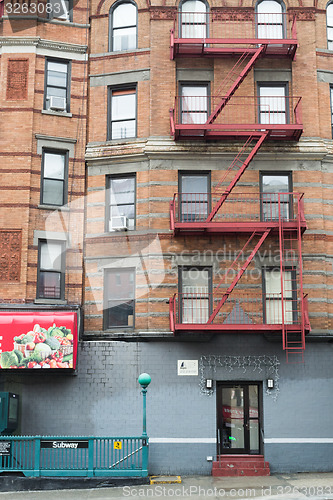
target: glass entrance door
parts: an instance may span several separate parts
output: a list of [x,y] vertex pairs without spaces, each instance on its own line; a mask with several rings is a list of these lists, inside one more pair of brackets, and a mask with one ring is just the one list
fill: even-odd
[[260,454],[260,388],[259,384],[247,383],[235,384],[237,383],[217,383],[217,454]]

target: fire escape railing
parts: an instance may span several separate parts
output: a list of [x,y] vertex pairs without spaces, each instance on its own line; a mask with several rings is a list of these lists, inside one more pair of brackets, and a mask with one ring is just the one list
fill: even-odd
[[200,137],[209,137],[209,134],[218,134],[222,136],[230,136],[239,135],[248,136],[252,132],[266,130],[272,138],[290,139],[297,140],[302,132],[301,98],[293,96],[267,96],[263,97],[247,96],[233,96],[226,106],[215,116],[214,121],[209,119],[214,110],[220,107],[224,98],[220,96],[176,96],[174,108],[170,110],[171,132],[174,137]]
[[172,230],[181,229],[201,228],[206,229],[217,223],[223,226],[223,230],[228,230],[227,225],[232,226],[230,230],[238,230],[242,227],[244,231],[257,227],[278,227],[279,221],[279,202],[284,215],[284,221],[289,227],[296,224],[299,217],[302,228],[306,227],[304,212],[303,194],[297,193],[232,193],[227,196],[212,218],[209,217],[213,210],[219,203],[224,194],[222,185],[219,192],[201,193],[176,193],[170,203],[170,225]]
[[[215,56],[231,52],[236,53],[241,49],[234,46],[242,44],[246,46],[248,44],[267,43],[270,56],[286,56],[294,58],[297,47],[296,17],[285,13],[257,13],[248,9],[239,9],[239,15],[236,16],[227,9],[213,9],[209,12],[179,12],[175,14],[174,26],[171,32],[171,60],[178,55],[198,56],[207,55]],[[234,48],[230,49],[232,44]]]

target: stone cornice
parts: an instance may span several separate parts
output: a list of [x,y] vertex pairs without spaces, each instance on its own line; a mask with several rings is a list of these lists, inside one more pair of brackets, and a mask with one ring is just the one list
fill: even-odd
[[41,39],[40,37],[0,37],[0,47],[16,46],[35,47],[36,50],[41,49],[45,49],[49,50],[66,52],[80,54],[87,54],[87,46],[85,45],[73,44],[64,42]]

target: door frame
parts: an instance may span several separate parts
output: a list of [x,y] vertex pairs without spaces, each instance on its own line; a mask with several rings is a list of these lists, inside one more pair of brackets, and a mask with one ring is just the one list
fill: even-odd
[[[230,454],[240,455],[243,454],[250,454],[252,455],[263,454],[263,382],[256,380],[254,381],[217,381],[216,384],[216,431],[217,451],[217,455]],[[244,409],[248,411],[246,417],[249,421],[249,406],[248,389],[246,390],[251,385],[258,385],[258,403],[259,437],[259,448],[258,452],[251,452],[249,440],[250,432],[248,427],[247,431],[244,434],[244,448],[227,449],[223,449],[220,441],[223,417],[222,419],[222,388],[241,387],[245,389],[244,394],[244,400],[245,404]]]

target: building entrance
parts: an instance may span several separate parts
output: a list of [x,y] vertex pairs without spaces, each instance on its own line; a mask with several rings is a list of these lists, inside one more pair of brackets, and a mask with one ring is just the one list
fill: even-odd
[[260,454],[261,448],[261,395],[262,389],[261,384],[255,383],[231,383],[217,382],[217,454]]

